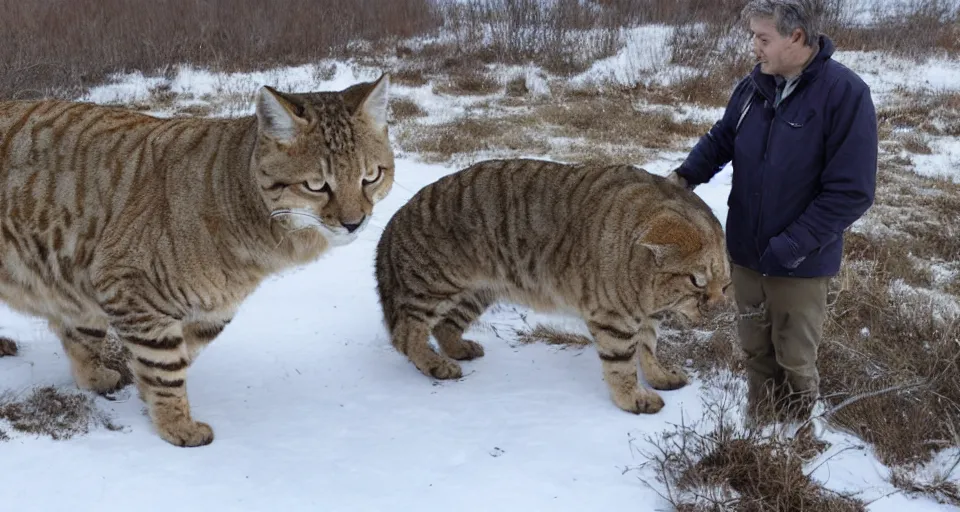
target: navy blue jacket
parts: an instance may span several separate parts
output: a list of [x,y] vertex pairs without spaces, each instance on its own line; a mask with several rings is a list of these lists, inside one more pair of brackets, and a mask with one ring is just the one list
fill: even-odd
[[758,66],[736,86],[723,117],[701,138],[677,172],[691,185],[706,183],[730,161],[733,165],[733,178],[726,224],[726,240],[732,262],[766,275],[808,277],[835,275],[839,270],[842,257],[842,233],[866,212],[874,200],[878,153],[877,119],[869,88],[853,71],[830,58],[835,47],[828,37],[822,36],[818,53],[803,72],[793,92],[774,109],[777,86],[774,76],[761,74]]

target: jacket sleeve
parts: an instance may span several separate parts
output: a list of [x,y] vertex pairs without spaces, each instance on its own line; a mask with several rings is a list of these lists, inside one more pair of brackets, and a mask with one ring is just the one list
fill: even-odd
[[707,133],[701,137],[676,173],[682,177],[691,185],[697,185],[708,182],[725,165],[732,160],[737,125],[740,119],[741,111],[748,94],[753,94],[753,87],[751,79],[748,75],[736,86],[726,107],[723,117],[715,123]]
[[779,262],[787,268],[795,268],[810,254],[840,237],[843,232],[866,212],[874,201],[878,160],[878,133],[876,113],[869,88],[861,81],[845,80],[838,83],[828,103],[830,131],[826,136],[826,162],[820,180],[821,190],[801,216],[770,241],[770,250]]

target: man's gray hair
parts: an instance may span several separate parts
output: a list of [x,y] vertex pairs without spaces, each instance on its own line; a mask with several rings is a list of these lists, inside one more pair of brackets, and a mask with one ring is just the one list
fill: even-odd
[[804,32],[805,36],[804,44],[811,47],[816,45],[821,34],[821,24],[823,9],[822,0],[752,0],[743,8],[742,15],[745,20],[756,17],[772,18],[780,35],[787,38],[798,28]]

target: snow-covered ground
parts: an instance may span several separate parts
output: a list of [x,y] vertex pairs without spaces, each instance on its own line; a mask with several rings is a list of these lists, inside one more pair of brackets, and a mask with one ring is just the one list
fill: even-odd
[[[376,208],[370,227],[352,244],[334,250],[318,262],[267,281],[244,305],[235,319],[189,370],[188,388],[195,418],[211,423],[217,436],[213,444],[199,449],[176,448],[159,439],[130,387],[118,401],[95,400],[123,430],[97,429],[64,442],[7,431],[13,439],[0,444],[0,469],[6,488],[0,501],[2,511],[107,510],[319,510],[326,511],[479,510],[664,510],[670,508],[658,494],[652,467],[642,467],[646,438],[702,416],[702,401],[711,390],[697,379],[681,390],[661,393],[667,405],[659,414],[634,416],[617,409],[609,398],[595,351],[517,344],[516,331],[543,321],[582,331],[579,320],[532,314],[520,307],[504,306],[486,313],[468,336],[486,346],[486,357],[464,364],[464,379],[439,383],[425,377],[391,347],[381,320],[373,274],[373,252],[382,226],[413,193],[457,167],[421,163],[414,153],[398,158],[395,188]],[[827,431],[830,450],[807,466],[830,490],[859,492],[871,511],[956,510],[928,499],[913,499],[897,492],[886,480],[889,472],[859,439]],[[170,84],[189,103],[232,92],[248,98],[262,82],[288,90],[337,89],[378,76],[380,71],[340,62],[331,74],[327,64],[253,74],[217,75],[185,68]],[[26,394],[32,387],[48,385],[74,390],[62,346],[42,322],[0,308],[0,333],[20,341],[20,356],[0,359],[0,388]],[[888,72],[879,58],[840,52],[837,59],[865,72],[864,78],[875,87],[922,87],[926,78],[910,70]],[[449,116],[475,99],[437,95],[429,85],[417,88],[396,86],[391,94],[415,99],[428,113],[427,123]],[[102,102],[144,102],[159,79],[132,76],[95,90],[85,99]],[[723,221],[730,182],[730,168],[697,190]],[[940,170],[957,172],[958,140],[939,140],[926,163],[946,159]],[[668,152],[639,165],[663,175],[682,161],[684,153]],[[960,87],[957,62],[934,63],[929,74],[945,77],[938,85]],[[609,73],[619,64],[638,61],[623,54],[597,65],[592,73]],[[952,462],[947,451],[927,472],[932,475]],[[248,113],[253,107],[240,101],[222,115]],[[663,32],[662,26],[638,31],[644,39]],[[642,45],[629,44],[626,51],[639,51]]]

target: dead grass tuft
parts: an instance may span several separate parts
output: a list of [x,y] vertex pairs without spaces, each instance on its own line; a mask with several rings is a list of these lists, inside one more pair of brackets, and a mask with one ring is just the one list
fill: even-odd
[[420,87],[427,84],[429,81],[426,70],[418,67],[407,66],[409,67],[402,67],[396,70],[392,71],[390,77],[392,82],[402,85],[413,87]]
[[523,344],[543,343],[548,345],[557,346],[564,348],[583,348],[591,345],[594,341],[589,337],[579,334],[563,331],[553,327],[542,325],[538,325],[528,332],[527,330],[518,332],[518,341]]
[[399,130],[397,139],[401,148],[405,151],[421,153],[426,160],[436,162],[447,161],[456,156],[492,151],[504,152],[511,151],[529,154],[544,154],[549,148],[549,144],[530,129],[531,118],[521,116],[494,118],[485,114],[469,115],[442,124],[418,126]]
[[17,355],[18,351],[17,345],[15,341],[9,338],[5,337],[0,337],[0,357],[9,356],[13,356]]
[[870,26],[858,26],[851,24],[835,24],[831,31],[838,46],[849,50],[878,51],[920,60],[938,52],[953,56],[960,54],[960,3],[956,0],[915,0],[892,5],[877,1],[872,3],[872,16],[874,23]]
[[110,430],[120,430],[105,413],[98,410],[92,398],[82,393],[68,393],[53,387],[35,388],[30,395],[16,402],[9,397],[0,397],[0,419],[7,421],[15,431],[31,434],[48,436],[56,440],[69,439],[77,435],[86,434],[93,427],[102,426]]
[[902,142],[905,149],[911,153],[928,155],[933,153],[926,136],[921,133],[914,132],[907,135],[902,138]]
[[658,481],[667,489],[663,497],[679,511],[737,510],[742,511],[794,510],[842,512],[865,510],[863,502],[827,490],[808,476],[805,465],[826,447],[808,435],[799,434],[791,438],[776,431],[742,428],[737,420],[739,405],[743,401],[741,387],[732,382],[725,384],[719,380],[714,387],[723,390],[719,397],[712,397],[705,402],[705,416],[692,426],[682,422],[672,430],[648,439],[653,448],[646,455],[655,470]]
[[960,487],[950,480],[953,472],[960,468],[960,459],[957,459],[953,466],[942,473],[937,475],[929,482],[924,482],[920,480],[913,469],[896,468],[892,469],[891,481],[896,487],[909,493],[933,498],[939,503],[960,506]]
[[525,96],[530,92],[526,81],[526,77],[522,75],[518,75],[508,81],[505,88],[506,96],[515,97],[520,97]]
[[829,406],[837,406],[854,395],[868,396],[844,407],[831,417],[832,422],[873,444],[881,461],[893,465],[923,462],[949,443],[954,426],[960,424],[960,353],[956,350],[960,341],[957,320],[932,296],[928,296],[905,284],[903,277],[911,274],[912,265],[902,257],[902,247],[876,243],[864,236],[851,236],[848,245],[849,260],[838,278],[826,330],[826,340],[820,354],[821,390]]
[[709,129],[709,124],[685,120],[676,120],[669,111],[659,111],[639,110],[630,97],[621,96],[572,97],[563,103],[552,103],[540,107],[538,114],[541,120],[557,128],[557,135],[574,138],[584,138],[596,144],[634,145],[649,149],[660,149],[673,148],[678,141],[702,135]]
[[392,98],[389,103],[390,113],[395,121],[401,121],[413,118],[426,116],[427,113],[420,106],[417,102],[408,98],[399,98]]
[[501,87],[498,81],[482,68],[474,68],[467,70],[463,70],[451,74],[446,80],[436,83],[433,88],[434,92],[438,94],[461,95],[485,95],[492,94],[499,91]]

